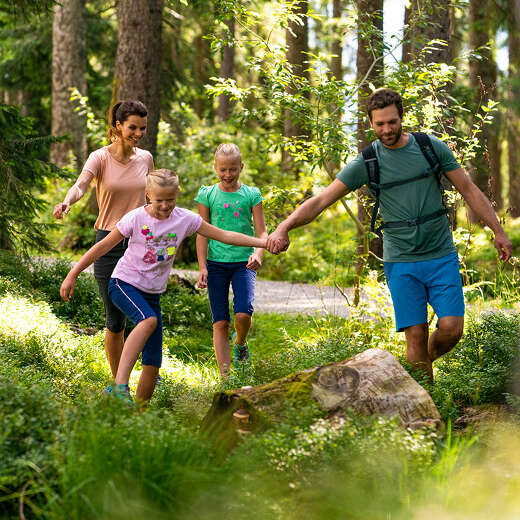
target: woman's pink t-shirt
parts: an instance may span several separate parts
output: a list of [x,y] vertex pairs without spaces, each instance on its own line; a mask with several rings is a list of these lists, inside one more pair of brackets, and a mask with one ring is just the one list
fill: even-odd
[[170,271],[174,260],[176,249],[185,237],[194,234],[199,228],[202,222],[202,218],[193,212],[176,206],[167,219],[160,220],[150,216],[144,206],[132,211],[123,217],[117,224],[117,228],[123,236],[130,238],[128,247],[123,256],[118,262],[111,277],[120,279],[147,293],[161,293],[165,291]]
[[114,229],[118,221],[130,211],[146,203],[145,195],[146,179],[148,172],[154,169],[153,159],[150,152],[137,148],[127,164],[123,164],[115,159],[106,146],[91,153],[82,169],[94,174],[97,182],[96,191],[99,213],[98,217],[94,226],[96,230],[100,229],[110,231]]

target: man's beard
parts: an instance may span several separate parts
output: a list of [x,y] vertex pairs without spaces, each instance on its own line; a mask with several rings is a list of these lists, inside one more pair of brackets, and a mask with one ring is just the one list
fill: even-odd
[[[393,139],[391,142],[384,142],[383,139],[380,139],[388,146],[392,146],[396,144],[399,140],[402,134],[402,127],[400,126]],[[388,138],[393,136],[382,136],[382,138],[387,139]]]

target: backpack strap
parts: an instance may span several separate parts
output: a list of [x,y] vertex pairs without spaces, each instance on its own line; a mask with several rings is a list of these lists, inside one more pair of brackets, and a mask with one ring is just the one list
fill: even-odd
[[380,184],[380,175],[379,166],[373,143],[370,144],[361,151],[369,179],[369,186],[375,197],[375,203],[372,212],[370,230],[375,233],[375,225],[379,206]]
[[426,133],[422,132],[411,132],[420,148],[421,152],[428,162],[431,169],[435,171],[435,172],[440,182],[440,171],[441,167],[440,165],[440,161],[432,145],[431,141],[429,137]]

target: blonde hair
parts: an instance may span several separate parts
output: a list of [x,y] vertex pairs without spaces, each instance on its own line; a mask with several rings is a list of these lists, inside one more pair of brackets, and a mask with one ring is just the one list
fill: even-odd
[[218,145],[218,146],[215,152],[215,156],[214,157],[216,161],[218,155],[232,155],[238,157],[242,163],[242,156],[241,152],[239,148],[236,144],[232,143],[222,143]]
[[166,169],[160,169],[149,172],[146,178],[146,189],[150,190],[153,186],[179,188],[179,180],[177,174],[170,170]]

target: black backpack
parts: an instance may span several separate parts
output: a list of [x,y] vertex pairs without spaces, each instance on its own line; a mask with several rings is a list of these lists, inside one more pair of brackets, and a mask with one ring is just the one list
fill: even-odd
[[404,180],[396,181],[388,183],[380,183],[380,176],[379,165],[373,144],[373,142],[361,151],[367,169],[369,180],[369,187],[374,194],[375,198],[375,202],[372,214],[370,230],[373,232],[379,233],[381,229],[388,228],[410,227],[419,225],[449,213],[449,209],[445,207],[430,214],[402,221],[395,221],[383,223],[376,229],[375,225],[379,208],[379,202],[380,190],[394,187],[416,181],[427,177],[434,174],[437,180],[442,194],[443,190],[440,177],[442,172],[439,159],[435,151],[427,134],[420,132],[411,132],[418,144],[422,153],[428,162],[430,166],[420,174],[414,177]]

